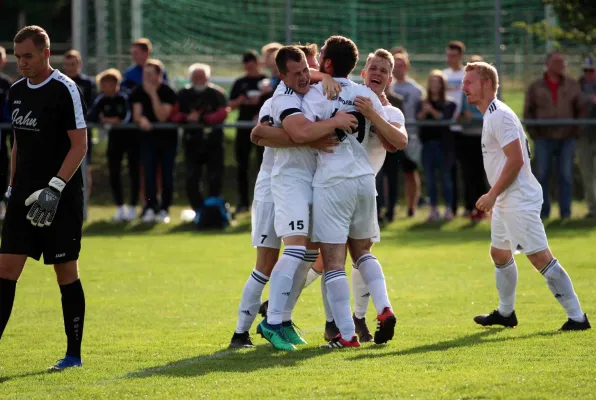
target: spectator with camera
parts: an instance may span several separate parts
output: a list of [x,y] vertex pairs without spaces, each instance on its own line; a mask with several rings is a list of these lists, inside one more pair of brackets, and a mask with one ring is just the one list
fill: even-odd
[[[185,127],[183,139],[186,174],[186,192],[191,205],[197,216],[195,220],[199,222],[201,213],[205,205],[225,205],[221,196],[224,164],[224,136],[223,129],[215,125],[223,123],[227,116],[227,106],[224,91],[221,87],[210,83],[211,69],[209,65],[197,63],[189,66],[190,84],[181,89],[178,94],[179,110],[173,118],[174,122],[186,122],[190,124],[201,124],[203,127]],[[201,179],[203,167],[206,167],[206,185],[207,199],[204,198],[201,188]]]
[[[142,132],[140,136],[141,150],[141,158],[144,172],[146,203],[141,215],[142,222],[157,222],[170,223],[169,208],[172,203],[174,187],[174,171],[178,137],[176,128],[154,128],[154,123],[164,123],[170,121],[174,106],[177,102],[177,96],[174,90],[163,82],[163,65],[160,60],[150,59],[144,64],[142,85],[137,87],[129,97],[133,107],[133,121],[138,124]],[[162,191],[159,204],[157,196],[157,166],[161,164]]]

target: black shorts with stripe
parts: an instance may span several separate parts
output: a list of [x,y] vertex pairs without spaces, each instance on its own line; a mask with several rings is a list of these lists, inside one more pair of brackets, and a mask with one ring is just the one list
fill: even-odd
[[62,194],[54,220],[50,226],[40,227],[33,226],[26,217],[31,206],[25,206],[25,200],[34,191],[17,188],[13,188],[7,207],[6,214],[2,228],[0,248],[0,253],[9,254],[25,255],[39,261],[43,253],[44,265],[61,264],[71,261],[78,260],[81,247],[84,202],[83,190],[67,190]]

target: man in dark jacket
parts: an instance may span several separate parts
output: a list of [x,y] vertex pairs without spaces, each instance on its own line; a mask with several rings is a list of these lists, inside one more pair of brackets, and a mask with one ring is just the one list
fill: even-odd
[[[551,175],[550,167],[553,158],[557,158],[560,215],[561,219],[570,218],[571,214],[572,188],[572,174],[576,141],[582,129],[578,126],[541,126],[539,127],[528,127],[528,133],[534,141],[534,146],[536,162],[536,177],[542,186],[543,192],[543,203],[541,213],[541,218],[548,218],[550,214],[549,186]],[[524,119],[572,119],[582,117],[583,113],[582,93],[578,82],[565,75],[565,59],[562,53],[554,51],[547,55],[545,73],[530,85],[526,94],[524,112]]]

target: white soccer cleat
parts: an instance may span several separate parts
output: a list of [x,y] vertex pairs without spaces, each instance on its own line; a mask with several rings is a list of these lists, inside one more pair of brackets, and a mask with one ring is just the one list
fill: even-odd
[[120,222],[125,221],[125,210],[124,206],[119,206],[115,214],[112,219],[115,222]]
[[165,210],[161,210],[155,217],[155,222],[160,223],[170,224],[170,218],[169,213]]
[[156,217],[155,213],[153,209],[147,209],[144,214],[141,218],[141,221],[144,223],[152,223],[156,221]]
[[136,211],[136,207],[134,206],[128,206],[124,217],[126,221],[134,221],[137,217]]

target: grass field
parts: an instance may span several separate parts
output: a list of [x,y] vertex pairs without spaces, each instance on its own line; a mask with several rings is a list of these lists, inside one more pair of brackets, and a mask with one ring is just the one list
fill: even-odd
[[[85,367],[60,374],[45,374],[44,369],[63,355],[64,343],[60,298],[52,269],[30,261],[19,283],[14,311],[0,346],[0,398],[44,398],[61,399],[84,398],[287,398],[402,398],[491,399],[596,398],[596,356],[594,331],[562,334],[555,332],[567,318],[541,278],[524,258],[518,256],[519,276],[517,311],[520,324],[516,329],[480,328],[471,321],[474,314],[492,311],[497,301],[493,269],[488,258],[489,222],[473,227],[464,220],[427,225],[421,216],[413,220],[399,219],[383,231],[383,241],[373,249],[384,267],[391,299],[398,316],[395,339],[383,346],[367,344],[358,349],[331,352],[320,349],[324,319],[318,283],[304,290],[294,317],[310,344],[291,354],[275,351],[262,338],[253,336],[257,349],[237,351],[226,350],[236,322],[236,312],[242,287],[253,266],[255,252],[250,246],[249,227],[246,220],[228,232],[217,234],[198,234],[176,221],[167,226],[119,225],[106,222],[113,210],[94,206],[85,231],[80,269],[88,301],[83,352]],[[552,249],[571,275],[585,311],[590,313],[596,303],[594,286],[596,229],[595,224],[576,219],[563,224],[555,219],[546,223]],[[368,313],[369,327],[374,328],[374,310]]]

